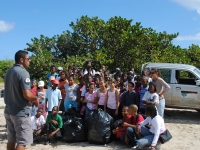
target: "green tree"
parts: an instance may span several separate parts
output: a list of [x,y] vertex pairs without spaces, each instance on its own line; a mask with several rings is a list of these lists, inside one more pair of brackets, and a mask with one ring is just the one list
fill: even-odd
[[7,70],[13,66],[14,62],[13,60],[0,60],[0,78],[3,78],[3,80],[6,74]]
[[199,45],[194,45],[193,43],[191,47],[190,45],[187,51],[186,50],[186,55],[189,59],[190,60],[190,64],[191,64],[197,67],[198,68],[200,68],[200,49]]
[[46,74],[50,72],[50,67],[53,63],[53,56],[49,50],[41,50],[36,52],[31,55],[31,62],[29,68],[27,69],[30,74],[31,78],[33,79],[33,78],[41,80],[46,80]]
[[[32,40],[32,44],[28,43],[28,48],[25,50],[31,51],[35,57],[41,55],[45,49],[45,53],[49,52],[49,56],[52,55],[52,57],[48,57],[48,64],[55,64],[63,66],[66,68],[70,65],[75,65],[81,67],[83,67],[85,61],[91,59],[101,64],[105,64],[111,71],[114,71],[116,67],[120,67],[124,71],[126,71],[133,66],[136,70],[140,70],[142,64],[148,62],[162,62],[185,63],[189,63],[189,60],[194,60],[198,57],[193,58],[188,55],[190,55],[189,51],[193,52],[193,49],[199,49],[192,46],[191,50],[182,49],[180,46],[174,46],[172,42],[174,38],[178,37],[178,33],[173,34],[169,34],[166,32],[158,32],[151,28],[144,28],[139,21],[134,24],[132,19],[129,20],[125,18],[119,17],[112,17],[106,22],[103,20],[96,17],[81,16],[79,20],[78,18],[75,23],[71,22],[69,26],[72,28],[72,31],[65,31],[60,35],[56,35],[50,38],[43,35],[41,35],[39,39],[34,37]],[[40,64],[40,59],[38,59],[37,63]],[[42,65],[45,62],[41,62]]]

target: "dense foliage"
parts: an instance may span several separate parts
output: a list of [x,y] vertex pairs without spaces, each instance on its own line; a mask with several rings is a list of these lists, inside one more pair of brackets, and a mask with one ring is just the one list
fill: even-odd
[[[142,64],[148,62],[158,62],[179,63],[192,64],[199,68],[200,68],[199,58],[200,56],[200,47],[197,45],[191,45],[188,49],[184,49],[179,46],[173,45],[173,41],[178,35],[178,33],[170,34],[166,32],[157,32],[153,29],[143,27],[140,22],[133,23],[133,20],[127,20],[126,18],[118,17],[112,17],[107,21],[94,17],[83,16],[75,22],[70,23],[71,31],[65,31],[60,35],[56,35],[52,37],[48,37],[40,34],[40,38],[33,38],[31,43],[27,43],[27,47],[26,50],[32,53],[32,62],[29,71],[32,78],[38,78],[45,77],[45,73],[49,72],[50,65],[63,66],[66,70],[69,65],[73,65],[83,67],[85,61],[91,59],[100,64],[105,64],[113,72],[117,66],[118,67],[125,71],[132,67],[133,67],[139,72]],[[99,64],[94,67],[98,68]]]
[[0,60],[0,78],[4,79],[6,73],[8,68],[12,67],[14,63],[14,61],[12,60]]

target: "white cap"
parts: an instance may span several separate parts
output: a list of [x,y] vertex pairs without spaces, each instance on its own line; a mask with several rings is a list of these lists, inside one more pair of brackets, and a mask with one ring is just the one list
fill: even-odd
[[57,69],[61,71],[63,70],[63,67],[58,67]]
[[95,72],[95,75],[100,75],[100,72]]
[[38,87],[44,87],[44,81],[39,81],[38,83]]

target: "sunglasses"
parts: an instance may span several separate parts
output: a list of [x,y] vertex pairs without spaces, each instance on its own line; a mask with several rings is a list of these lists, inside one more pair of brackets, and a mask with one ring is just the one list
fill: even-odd
[[150,72],[150,74],[155,74],[155,72]]
[[30,58],[23,58],[26,60],[30,61],[32,59]]

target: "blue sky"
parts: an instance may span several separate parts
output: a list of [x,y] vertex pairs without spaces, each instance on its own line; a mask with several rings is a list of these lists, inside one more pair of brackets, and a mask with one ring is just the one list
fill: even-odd
[[95,0],[1,0],[0,3],[0,60],[9,59],[14,59],[14,55],[16,51],[27,47],[25,43],[31,43],[31,38],[38,37],[42,34],[51,38],[53,35],[60,34],[66,30],[72,30],[69,26],[70,23],[75,21],[83,15],[87,15],[90,17],[96,16],[106,21],[111,17],[118,16],[129,19],[133,19],[133,23],[140,22],[143,27],[150,27],[154,29],[158,32],[166,31],[168,33],[174,33],[179,32],[178,38],[173,40],[174,45],[179,45],[183,48],[188,48],[190,45],[195,44],[200,45],[200,0],[103,0],[99,1]]

